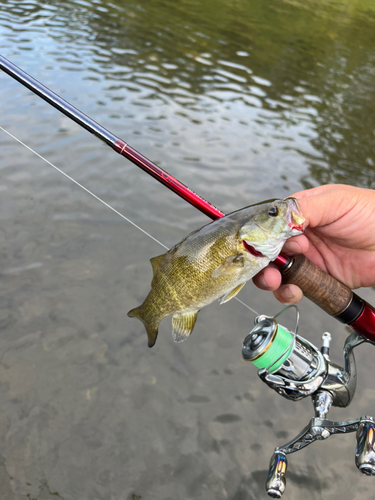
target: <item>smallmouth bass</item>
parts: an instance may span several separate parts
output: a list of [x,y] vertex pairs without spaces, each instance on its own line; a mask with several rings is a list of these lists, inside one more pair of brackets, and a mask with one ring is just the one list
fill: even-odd
[[164,254],[151,259],[153,274],[150,292],[143,303],[138,307],[129,311],[128,316],[140,319],[146,328],[148,339],[148,346],[152,347],[156,341],[160,321],[167,316],[172,315],[172,336],[175,342],[182,342],[190,335],[194,327],[199,310],[217,299],[223,304],[237,295],[245,283],[277,257],[287,239],[303,232],[304,219],[301,213],[296,199],[290,198],[284,200],[275,200],[253,205],[231,213],[194,231]]

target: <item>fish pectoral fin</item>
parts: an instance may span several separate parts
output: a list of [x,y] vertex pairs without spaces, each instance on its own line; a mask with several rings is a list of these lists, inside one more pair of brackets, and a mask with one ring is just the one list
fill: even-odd
[[212,276],[214,278],[218,277],[224,274],[228,274],[245,266],[245,257],[241,252],[240,254],[232,255],[228,257],[224,260],[220,266],[213,271]]
[[178,343],[182,342],[188,338],[194,328],[197,317],[199,311],[194,312],[181,314],[177,314],[173,315],[172,320],[172,337],[175,342]]
[[244,283],[243,283],[239,285],[222,297],[219,301],[220,305],[225,303],[227,302],[236,296],[244,286],[246,284]]

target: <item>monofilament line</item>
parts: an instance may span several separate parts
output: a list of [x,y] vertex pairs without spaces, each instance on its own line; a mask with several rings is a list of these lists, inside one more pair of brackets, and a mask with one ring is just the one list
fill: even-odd
[[[74,179],[41,155],[5,129],[0,126],[0,129],[15,140],[56,170],[96,199],[136,228],[167,250],[169,250],[169,248],[154,237],[132,221],[122,214],[117,210]],[[234,297],[237,301],[243,305],[257,315],[259,314],[256,311],[236,297]]]
[[2,127],[0,125],[0,129],[22,145],[41,159],[51,166],[56,170],[67,178],[85,191],[99,201],[118,215],[138,229],[153,240],[163,247],[168,250],[168,247],[166,246],[150,234],[136,224],[118,211],[92,192],[70,176],[49,161],[20,140]]

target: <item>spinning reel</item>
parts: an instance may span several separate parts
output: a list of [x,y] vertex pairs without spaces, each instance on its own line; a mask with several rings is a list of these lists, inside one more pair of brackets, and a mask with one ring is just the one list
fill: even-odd
[[[297,334],[299,319],[299,312],[295,306],[289,306],[274,317],[258,316],[255,320],[255,326],[244,341],[242,349],[243,358],[257,366],[260,379],[284,398],[297,401],[311,395],[315,414],[306,427],[293,439],[284,445],[276,447],[271,458],[266,486],[267,493],[273,498],[281,498],[286,486],[287,454],[299,451],[315,441],[326,439],[333,434],[356,432],[357,444],[355,462],[359,470],[366,475],[375,475],[375,419],[370,416],[363,416],[354,420],[343,422],[334,422],[326,419],[331,406],[347,407],[353,399],[356,387],[356,368],[353,349],[364,342],[374,343],[355,331],[344,342],[344,368],[331,362],[329,355],[331,336],[327,331],[322,337],[322,346],[320,350],[310,342]],[[276,322],[276,318],[291,307],[297,310],[294,333]]]

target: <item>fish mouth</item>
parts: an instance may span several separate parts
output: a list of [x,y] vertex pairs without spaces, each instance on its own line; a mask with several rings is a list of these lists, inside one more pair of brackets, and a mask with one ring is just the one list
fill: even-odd
[[246,242],[246,240],[242,240],[243,245],[246,251],[253,255],[257,257],[264,257],[264,255],[260,252],[256,250],[253,246]]
[[287,223],[291,230],[297,234],[303,233],[305,229],[304,223],[306,219],[302,215],[297,199],[293,198],[288,198],[285,200],[289,202],[290,210],[288,214],[288,219]]

